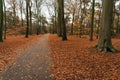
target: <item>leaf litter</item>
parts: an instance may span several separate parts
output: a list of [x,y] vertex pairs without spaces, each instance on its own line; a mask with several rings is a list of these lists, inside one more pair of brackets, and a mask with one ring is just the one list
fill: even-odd
[[[82,38],[80,38],[76,36],[68,36],[68,41],[61,41],[61,38],[58,38],[57,35],[50,35],[50,39],[49,41],[51,48],[52,52],[50,56],[52,57],[52,63],[51,68],[50,68],[53,73],[52,76],[53,76],[57,79],[55,80],[120,80],[120,52],[114,54],[109,52],[107,53],[97,51],[95,48],[93,48],[97,43],[97,42],[96,38],[93,42],[90,42],[88,37]],[[120,40],[118,39],[113,39],[113,44],[119,51],[120,49]]]
[[3,69],[4,71],[7,66],[8,65],[12,63],[15,59],[17,56],[19,51],[24,50],[26,50],[28,46],[34,44],[41,35],[37,36],[35,35],[28,37],[30,38],[25,38],[24,36],[20,35],[16,36],[8,36],[6,40],[2,43],[0,43],[0,73],[1,71],[2,73]]

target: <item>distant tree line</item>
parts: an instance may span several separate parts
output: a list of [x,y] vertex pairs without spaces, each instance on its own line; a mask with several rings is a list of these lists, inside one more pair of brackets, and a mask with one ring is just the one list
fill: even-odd
[[[30,35],[35,34],[40,35],[38,34],[49,32],[55,34],[55,33],[60,37],[62,37],[62,41],[67,40],[67,34],[74,35],[79,35],[79,37],[82,37],[84,35],[89,35],[89,40],[92,41],[94,40],[93,37],[95,34],[97,39],[98,37],[98,43],[96,47],[98,50],[102,51],[106,51],[116,52],[116,49],[113,48],[111,40],[112,35],[120,33],[120,1],[118,0],[110,0],[112,1],[106,0],[97,1],[95,0],[0,0],[0,40],[2,43],[3,39],[3,35],[5,40],[6,39],[7,31],[7,29],[12,27],[16,28],[17,31],[18,27],[24,27],[24,33],[26,38]],[[47,16],[42,15],[42,11],[43,5],[47,7],[49,12],[50,17],[49,22],[46,17]],[[6,4],[9,4],[10,6],[11,7],[7,7]],[[4,31],[4,35],[3,33]]]

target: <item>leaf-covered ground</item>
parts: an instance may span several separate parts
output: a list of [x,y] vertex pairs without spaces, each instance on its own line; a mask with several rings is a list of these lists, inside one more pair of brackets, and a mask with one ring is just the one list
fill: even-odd
[[13,62],[13,60],[17,57],[18,53],[18,50],[22,50],[20,49],[24,50],[28,47],[26,46],[30,46],[28,45],[36,42],[35,41],[41,36],[37,36],[33,35],[35,36],[31,36],[28,38],[23,37],[25,36],[8,36],[7,39],[8,40],[6,40],[2,43],[0,43],[0,72],[4,70],[6,67],[8,65]]
[[[61,39],[56,36],[58,35],[50,35],[50,40],[49,40],[52,52],[51,55],[53,63],[52,64],[51,68],[53,72],[53,76],[57,79],[55,80],[120,80],[120,52],[114,54],[109,52],[110,53],[98,52],[96,49],[92,48],[96,45],[97,41],[98,40],[95,40],[92,42],[89,41],[88,37],[78,38],[80,37],[74,36],[70,36],[68,37],[68,41],[61,41]],[[113,44],[119,51],[120,49],[120,39],[113,39]]]
[[33,43],[32,45],[30,44],[28,48],[24,51],[21,51],[15,60],[11,65],[7,67],[7,69],[0,74],[0,80],[54,80],[51,75],[51,71],[49,71],[49,66],[51,62],[50,56],[49,55],[51,51],[50,50],[49,43],[48,45],[48,40],[49,34],[45,34],[47,35],[42,35],[40,38],[38,35],[39,39],[34,41],[37,41],[35,42],[31,42]]
[[[50,35],[49,37],[49,41],[50,47],[52,51],[50,55],[50,56],[52,59],[52,64],[50,69],[51,69],[53,73],[51,76],[53,76],[57,79],[55,80],[120,80],[120,52],[114,54],[109,52],[109,53],[100,52],[93,48],[97,43],[97,39],[92,42],[90,42],[88,37],[84,36],[86,37],[79,38],[78,36],[68,36],[68,41],[61,41],[61,38],[57,37],[57,35]],[[40,36],[31,36],[28,38],[24,38],[24,36],[11,36],[7,38],[7,40],[2,43],[0,43],[0,71],[4,70],[6,66],[12,62],[17,56],[18,53],[17,52],[22,49],[23,50],[27,48],[27,46],[31,45],[31,43],[34,44]],[[113,39],[113,44],[119,51],[120,49],[120,40],[119,38],[117,39]]]

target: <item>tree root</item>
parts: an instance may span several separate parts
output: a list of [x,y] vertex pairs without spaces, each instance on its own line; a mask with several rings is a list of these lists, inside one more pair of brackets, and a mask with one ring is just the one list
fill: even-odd
[[100,47],[97,45],[93,48],[97,48],[99,50],[97,51],[106,52],[110,52],[115,53],[119,51],[112,47]]

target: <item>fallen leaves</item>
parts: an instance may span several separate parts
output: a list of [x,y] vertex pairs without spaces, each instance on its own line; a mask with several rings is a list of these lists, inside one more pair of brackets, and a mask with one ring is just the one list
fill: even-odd
[[17,56],[19,51],[23,50],[27,50],[26,49],[29,45],[30,43],[31,45],[35,43],[36,40],[37,42],[37,38],[38,40],[40,36],[35,36],[37,35],[31,36],[29,38],[25,38],[25,37],[20,35],[18,36],[8,36],[7,39],[8,40],[6,40],[2,43],[0,43],[0,71],[3,71],[7,65],[13,62],[13,61]]
[[[51,48],[51,54],[50,54],[52,61],[51,67],[50,68],[53,73],[49,76],[57,78],[55,79],[57,80],[120,80],[120,53],[115,54],[109,53],[100,52],[93,48],[92,48],[97,42],[97,40],[96,40],[91,43],[87,37],[81,38],[74,36],[70,36],[68,37],[68,41],[63,41],[55,35],[50,35],[49,39],[49,43]],[[31,43],[35,43],[36,39],[40,38],[39,37],[33,36],[27,39],[22,36],[16,36],[18,37],[13,36],[9,36],[6,42],[0,43],[0,71],[4,69],[6,65],[10,63],[14,60],[18,53],[17,53],[18,51],[16,50],[26,49]],[[113,43],[115,47],[119,50],[120,48],[120,44],[118,39],[113,39]],[[37,54],[35,58],[42,58],[38,55]],[[25,66],[28,68],[29,68],[31,64],[31,63],[28,65]],[[42,70],[41,66],[40,68],[39,66],[38,70]]]
[[[92,42],[91,43],[87,37],[81,38],[74,36],[68,36],[68,41],[63,42],[62,40],[55,35],[50,35],[50,39],[49,42],[51,47],[52,53],[51,52],[52,62],[51,69],[56,80],[104,80],[120,80],[120,53],[115,54],[111,53],[108,53],[100,52],[93,48],[93,46],[95,46],[97,42],[97,40],[95,40]],[[120,44],[115,44],[117,45],[113,45],[118,49],[120,49]],[[114,44],[120,40],[114,38],[113,43]]]

